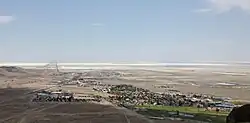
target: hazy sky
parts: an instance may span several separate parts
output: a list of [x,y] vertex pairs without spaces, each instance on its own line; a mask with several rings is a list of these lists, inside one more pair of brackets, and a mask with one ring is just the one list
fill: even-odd
[[164,62],[175,61],[186,62],[209,61],[250,61],[250,0],[2,0],[0,3],[0,62],[48,62],[54,60],[65,62],[107,62],[130,61],[147,61]]

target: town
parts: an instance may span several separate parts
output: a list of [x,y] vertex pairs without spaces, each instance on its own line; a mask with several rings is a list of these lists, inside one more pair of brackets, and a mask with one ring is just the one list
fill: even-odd
[[[202,113],[206,112],[209,114],[219,115],[218,114],[225,116],[235,107],[239,107],[242,105],[232,104],[231,98],[227,97],[218,97],[211,95],[199,94],[193,93],[185,94],[171,89],[167,92],[161,93],[153,92],[147,89],[136,87],[132,85],[126,84],[110,85],[112,84],[105,84],[94,78],[83,77],[85,76],[81,73],[63,73],[74,75],[69,78],[59,81],[60,87],[65,85],[69,85],[79,87],[85,87],[92,88],[92,90],[99,93],[103,93],[109,96],[104,96],[96,95],[92,94],[83,96],[79,94],[75,94],[66,90],[61,89],[53,91],[44,91],[36,93],[36,96],[34,96],[33,102],[55,102],[60,103],[71,102],[86,103],[84,102],[99,103],[105,101],[111,102],[112,104],[117,106],[126,108],[142,114],[150,118],[160,120],[168,119],[175,120],[193,119],[192,122],[196,121],[196,117],[197,112]],[[168,108],[172,109],[166,114],[166,112],[157,112],[152,109],[156,108],[161,109]],[[213,119],[204,119],[208,122]],[[188,111],[191,109],[192,111]]]

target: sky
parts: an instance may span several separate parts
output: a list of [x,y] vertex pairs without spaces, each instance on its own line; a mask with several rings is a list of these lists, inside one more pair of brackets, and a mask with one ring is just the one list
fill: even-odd
[[39,0],[2,0],[0,3],[0,62],[48,62],[52,61],[65,62],[165,62],[199,62],[222,61],[250,61],[250,0],[149,0]]

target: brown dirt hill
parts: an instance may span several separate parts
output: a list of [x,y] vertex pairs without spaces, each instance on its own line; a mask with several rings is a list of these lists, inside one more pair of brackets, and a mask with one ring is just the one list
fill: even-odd
[[12,66],[0,66],[0,77],[13,77],[17,76],[24,75],[27,73],[26,70],[20,67]]
[[25,69],[21,68],[22,67],[10,66],[0,66],[0,70],[3,70],[7,72],[20,73],[26,73]]

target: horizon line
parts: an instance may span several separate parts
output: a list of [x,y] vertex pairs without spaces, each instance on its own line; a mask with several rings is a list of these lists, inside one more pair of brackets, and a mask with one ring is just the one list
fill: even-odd
[[220,66],[237,65],[250,65],[250,62],[240,62],[242,63],[236,62],[226,62],[228,63],[222,62],[171,62],[159,63],[155,62],[155,63],[150,62],[146,63],[147,62],[141,63],[132,63],[134,62],[128,63],[119,63],[101,62],[95,62],[97,63],[91,62],[46,62],[48,63],[43,62],[37,63],[39,62],[12,62],[6,63],[0,62],[0,66],[42,66],[56,64],[62,66],[68,66],[72,65],[73,66],[82,66],[80,65],[87,66]]

